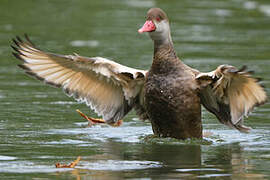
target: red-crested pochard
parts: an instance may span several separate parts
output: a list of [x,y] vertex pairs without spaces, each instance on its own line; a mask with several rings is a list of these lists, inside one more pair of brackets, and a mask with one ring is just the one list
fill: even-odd
[[242,132],[247,132],[251,129],[243,125],[243,118],[256,106],[263,104],[267,98],[266,93],[256,78],[252,77],[250,73],[244,68],[238,69],[229,65],[221,65],[214,71],[207,73],[202,73],[184,64],[177,56],[173,46],[168,18],[164,11],[159,8],[151,8],[147,13],[147,18],[145,23],[142,28],[138,30],[139,33],[148,32],[154,43],[154,53],[152,66],[149,71],[130,68],[101,57],[84,57],[77,54],[69,55],[61,55],[45,52],[35,47],[26,35],[26,42],[18,37],[13,40],[16,46],[12,46],[15,51],[13,54],[25,63],[19,65],[28,74],[46,83],[54,86],[63,88],[68,95],[74,97],[76,100],[84,102],[99,115],[101,115],[106,123],[111,124],[117,123],[120,120],[129,112],[134,108],[141,120],[149,119],[152,125],[154,134],[163,137],[172,137],[180,139],[193,138],[202,138],[201,104],[209,111],[215,115],[220,122],[230,127],[235,128]]

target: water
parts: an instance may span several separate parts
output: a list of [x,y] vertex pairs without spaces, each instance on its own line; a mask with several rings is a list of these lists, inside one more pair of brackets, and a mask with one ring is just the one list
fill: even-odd
[[[74,111],[78,109],[92,116],[96,115],[84,105],[76,103],[73,99],[64,95],[61,90],[50,87],[27,76],[15,65],[20,63],[11,56],[10,40],[16,35],[21,35],[26,32],[40,48],[58,53],[67,54],[75,52],[85,56],[99,56],[108,57],[118,62],[131,67],[146,69],[150,67],[152,56],[152,43],[146,35],[139,35],[136,30],[143,24],[146,11],[151,7],[157,6],[163,8],[167,12],[171,22],[172,34],[179,57],[187,64],[202,71],[210,71],[220,64],[230,64],[238,67],[245,65],[256,71],[256,75],[264,78],[264,83],[269,94],[270,80],[270,50],[270,3],[266,0],[256,0],[252,1],[236,0],[221,1],[215,0],[194,1],[188,0],[179,1],[141,0],[130,1],[126,0],[110,1],[103,0],[95,1],[82,0],[78,1],[62,0],[43,1],[39,0],[17,1],[1,0],[0,5],[0,110],[0,174],[2,179],[141,179],[216,179],[268,179],[270,174],[270,120],[269,103],[257,109],[246,121],[247,125],[253,127],[253,131],[249,134],[243,134],[219,124],[215,117],[203,110],[204,130],[214,134],[201,142],[193,141],[180,142],[170,139],[159,139],[151,138],[152,131],[149,123],[139,121],[133,111],[126,117],[123,126],[116,128],[101,125],[89,128],[84,120]],[[56,169],[53,165],[57,162],[68,163],[75,160],[77,156],[82,156],[82,161],[73,169]]]

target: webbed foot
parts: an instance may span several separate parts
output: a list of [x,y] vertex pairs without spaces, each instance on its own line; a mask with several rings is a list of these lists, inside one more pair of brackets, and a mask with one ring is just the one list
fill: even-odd
[[[88,127],[90,127],[95,124],[105,123],[107,122],[103,119],[89,117],[83,113],[79,110],[77,109],[76,111],[84,118],[88,121]],[[121,126],[123,121],[121,120],[118,121],[118,122],[110,124],[108,125],[115,127]]]

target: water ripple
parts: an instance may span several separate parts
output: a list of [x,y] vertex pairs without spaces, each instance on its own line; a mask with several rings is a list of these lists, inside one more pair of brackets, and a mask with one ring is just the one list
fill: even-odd
[[4,161],[3,160],[7,161],[8,159],[8,161],[18,159],[16,157],[8,156],[4,156],[0,155],[0,161]]
[[71,46],[78,47],[95,47],[99,46],[99,42],[95,40],[90,40],[86,41],[80,40],[74,40],[76,41],[71,41],[70,44]]
[[80,168],[92,170],[107,170],[114,171],[129,170],[142,169],[153,168],[157,168],[162,167],[162,163],[153,161],[130,161],[112,160],[99,160],[101,161],[89,162],[83,161],[80,166]]
[[63,129],[53,129],[46,132],[49,134],[84,134],[83,138],[87,139],[96,140],[100,141],[105,142],[109,139],[114,139],[115,141],[124,142],[135,143],[140,142],[140,137],[152,134],[152,130],[150,126],[146,126],[130,127],[127,126],[128,123],[126,123],[125,122],[126,126],[118,127],[116,128],[105,125],[96,126],[92,128],[83,128]]

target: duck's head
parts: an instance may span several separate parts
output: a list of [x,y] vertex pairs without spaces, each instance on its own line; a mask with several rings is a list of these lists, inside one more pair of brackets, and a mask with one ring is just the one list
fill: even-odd
[[156,41],[160,41],[164,42],[169,41],[171,40],[170,35],[170,29],[169,22],[168,18],[166,14],[162,9],[158,8],[151,8],[147,13],[146,21],[144,25],[138,30],[139,33],[148,32],[152,40]]

